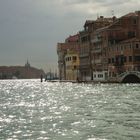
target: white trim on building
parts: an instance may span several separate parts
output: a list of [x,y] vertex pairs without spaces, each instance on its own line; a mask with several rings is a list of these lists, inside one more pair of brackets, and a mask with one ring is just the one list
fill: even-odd
[[93,81],[106,81],[108,76],[108,72],[106,71],[94,71],[93,74]]

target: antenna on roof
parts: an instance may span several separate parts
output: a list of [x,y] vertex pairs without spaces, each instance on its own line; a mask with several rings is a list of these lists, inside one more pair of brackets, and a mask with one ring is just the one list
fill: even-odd
[[111,10],[111,13],[114,18],[114,10]]

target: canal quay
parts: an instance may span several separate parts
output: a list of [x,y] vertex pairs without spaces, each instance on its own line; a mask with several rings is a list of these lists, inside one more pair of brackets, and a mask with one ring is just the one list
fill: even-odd
[[40,79],[36,80],[0,80],[0,139],[15,139],[25,139],[48,140],[139,140],[140,136],[140,91],[140,84],[119,84],[115,83],[113,84],[109,83],[103,84],[92,84],[65,82],[40,82]]

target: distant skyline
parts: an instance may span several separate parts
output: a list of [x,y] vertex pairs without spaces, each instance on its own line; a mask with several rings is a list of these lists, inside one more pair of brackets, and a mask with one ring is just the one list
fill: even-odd
[[58,42],[64,42],[65,38],[69,36],[77,33],[78,31],[83,30],[83,26],[86,20],[95,20],[97,17],[97,15],[100,16],[110,17],[114,15],[118,17],[122,16],[130,12],[134,12],[135,11],[140,10],[140,0],[0,0],[0,65],[8,65],[6,66],[15,65],[25,65],[28,59],[31,65],[35,67],[44,69],[44,71],[48,71],[57,67],[57,58],[56,47]]

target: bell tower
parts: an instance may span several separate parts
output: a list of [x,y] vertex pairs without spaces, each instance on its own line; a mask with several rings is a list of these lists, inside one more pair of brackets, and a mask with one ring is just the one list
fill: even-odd
[[30,64],[27,58],[27,61],[25,65],[26,68],[29,68],[30,66]]

